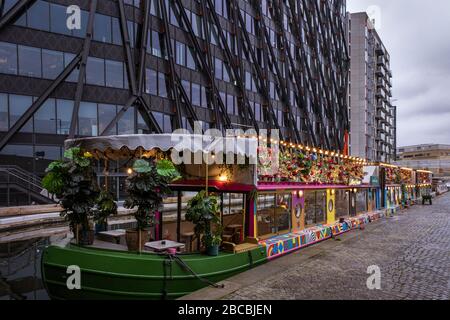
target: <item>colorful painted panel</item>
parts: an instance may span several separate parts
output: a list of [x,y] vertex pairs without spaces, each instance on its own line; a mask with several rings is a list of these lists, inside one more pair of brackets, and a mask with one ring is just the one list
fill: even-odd
[[288,253],[330,238],[332,234],[331,228],[326,226],[318,226],[298,232],[286,234],[279,236],[266,240],[260,242],[260,244],[266,247],[268,259],[272,259]]
[[359,226],[368,224],[373,221],[380,219],[385,216],[382,211],[367,213],[356,217],[347,219],[342,223],[338,223],[326,226],[323,225],[317,226],[300,231],[286,234],[278,236],[265,240],[259,242],[260,245],[266,248],[268,260],[273,259],[289,253],[314,244],[342,234],[358,228]]

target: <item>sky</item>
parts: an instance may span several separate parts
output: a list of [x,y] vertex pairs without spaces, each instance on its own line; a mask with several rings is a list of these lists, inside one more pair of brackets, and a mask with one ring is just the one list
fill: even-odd
[[399,99],[393,103],[398,106],[397,117],[397,146],[432,143],[450,144],[450,0],[434,0],[430,1],[420,0],[347,0],[347,11],[352,13],[366,11],[371,5],[379,7],[379,20],[377,30],[391,57],[391,67],[393,74],[393,99]]

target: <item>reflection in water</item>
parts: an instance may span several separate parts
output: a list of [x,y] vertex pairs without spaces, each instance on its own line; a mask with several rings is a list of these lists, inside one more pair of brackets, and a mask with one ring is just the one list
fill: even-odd
[[51,243],[57,242],[66,237],[64,233],[63,235],[30,239],[10,242],[0,243],[0,300],[42,300],[49,298],[43,286],[41,279],[41,256],[43,248]]

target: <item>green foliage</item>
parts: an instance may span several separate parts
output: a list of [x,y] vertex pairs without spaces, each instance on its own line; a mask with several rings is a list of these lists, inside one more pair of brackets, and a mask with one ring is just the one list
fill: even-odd
[[[52,162],[48,167],[46,171],[47,173],[43,180],[43,187],[58,198],[63,209],[61,216],[68,220],[72,230],[75,230],[77,225],[81,225],[83,229],[89,230],[89,220],[98,218],[104,221],[109,214],[113,214],[117,212],[117,206],[110,203],[105,194],[100,197],[100,191],[97,182],[96,176],[92,162],[92,156],[89,152],[83,154],[80,148],[72,148],[65,151],[64,155],[65,160]],[[101,203],[96,202],[100,199]]]
[[179,174],[172,164],[172,171],[169,170],[169,165],[165,163],[162,166],[164,175],[160,174],[161,171],[158,171],[158,163],[153,159],[149,161],[142,159],[134,161],[133,168],[133,173],[126,179],[128,196],[124,203],[124,207],[129,209],[138,208],[134,215],[138,225],[138,229],[142,230],[154,224],[154,216],[161,206],[164,198],[171,193],[169,185]]
[[168,160],[163,159],[163,160],[158,161],[156,165],[157,171],[160,176],[165,177],[171,181],[174,181],[180,179],[181,177],[179,173],[172,162]]
[[100,192],[98,197],[96,201],[96,206],[94,209],[94,220],[101,224],[106,223],[106,220],[109,216],[117,214],[117,205],[113,196],[110,192],[104,190]]
[[[188,203],[188,208],[186,214],[186,220],[195,224],[194,231],[199,238],[201,234],[204,234],[203,242],[206,247],[213,245],[213,243],[221,242],[220,236],[221,232],[221,228],[219,216],[219,209],[218,198],[214,196],[206,196],[206,192],[202,190],[193,198]],[[216,233],[215,234],[211,232],[211,224],[216,224]]]

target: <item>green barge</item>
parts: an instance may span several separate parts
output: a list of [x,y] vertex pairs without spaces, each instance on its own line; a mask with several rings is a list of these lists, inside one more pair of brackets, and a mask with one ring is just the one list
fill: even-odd
[[[255,149],[249,154],[260,157],[266,155],[265,168],[255,164],[224,166],[220,164],[200,164],[184,165],[183,178],[170,185],[173,195],[170,204],[174,212],[159,212],[150,232],[152,241],[166,244],[166,240],[177,244],[177,250],[145,251],[152,247],[145,243],[145,250],[133,250],[121,243],[96,239],[92,245],[81,246],[73,240],[68,244],[52,245],[43,250],[42,265],[42,280],[51,299],[176,299],[209,285],[219,287],[217,283],[232,276],[300,249],[357,229],[363,229],[364,225],[382,218],[389,212],[389,205],[425,192],[430,186],[431,172],[407,170],[401,175],[401,168],[391,168],[392,174],[387,174],[382,164],[373,164],[338,153],[281,143],[286,148],[280,155],[280,168],[275,177],[271,171],[271,165],[278,160],[268,147]],[[114,161],[159,157],[161,152],[169,153],[179,146],[172,135],[129,135],[68,140],[65,148],[76,147],[92,153],[97,160]],[[200,245],[201,235],[195,235],[194,225],[187,218],[186,203],[193,198],[192,194],[205,189],[219,200],[218,218],[222,227],[220,251],[217,255],[207,255],[208,248]],[[229,144],[233,146],[232,153],[248,158],[248,152],[240,143],[258,144],[258,139],[227,138],[232,140],[224,144],[212,137],[207,141],[190,140],[177,152],[205,153],[209,156],[228,153],[221,147]],[[388,189],[386,181],[398,176],[397,182],[411,187],[404,192],[383,192]],[[76,275],[79,269],[79,287],[71,290],[69,285]],[[106,187],[113,174],[108,173],[103,177]],[[120,169],[125,177],[128,169],[125,164]],[[180,136],[184,140],[190,137]]]
[[[220,252],[218,256],[212,257],[201,254],[183,254],[174,256],[161,254],[121,252],[113,250],[84,247],[69,243],[66,247],[50,246],[44,251],[42,259],[42,278],[49,296],[53,299],[133,299],[175,299],[208,285],[208,281],[213,284],[263,263],[267,261],[265,248],[258,248],[242,253],[228,253]],[[82,285],[80,290],[68,290],[67,281],[70,276],[67,272],[67,268],[72,265],[79,265]]]

